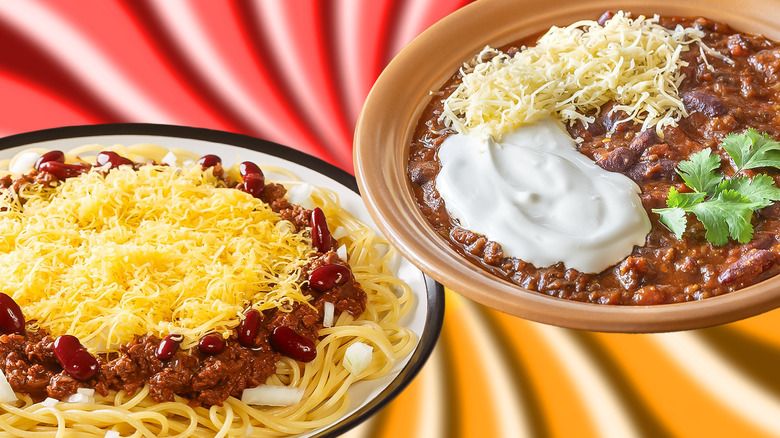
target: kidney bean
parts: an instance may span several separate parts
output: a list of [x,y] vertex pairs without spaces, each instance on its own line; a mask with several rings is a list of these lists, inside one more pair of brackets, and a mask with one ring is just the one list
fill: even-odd
[[64,180],[71,177],[76,177],[89,170],[89,165],[79,164],[69,164],[56,161],[48,161],[40,164],[39,171],[49,173],[61,180]]
[[650,128],[636,135],[629,145],[629,149],[631,149],[635,154],[640,155],[650,146],[654,145],[659,143],[660,139],[657,135],[655,128]]
[[242,177],[244,177],[250,174],[258,174],[263,175],[262,170],[254,163],[250,161],[245,161],[239,164],[239,172]]
[[35,170],[40,170],[40,165],[46,162],[53,161],[63,163],[65,162],[65,156],[63,152],[59,150],[53,150],[45,153],[40,157],[36,161],[34,165]]
[[134,165],[133,161],[121,156],[115,152],[111,151],[102,151],[97,155],[96,160],[97,165],[102,167],[107,164],[110,164],[110,168],[113,169],[121,165]]
[[312,237],[312,244],[319,252],[324,253],[331,249],[331,236],[324,213],[318,206],[312,211],[310,220]]
[[672,183],[677,182],[680,178],[676,171],[677,167],[677,162],[665,159],[659,159],[652,161],[638,162],[630,167],[624,174],[639,184],[651,181],[663,181]]
[[300,335],[291,328],[286,326],[277,326],[273,331],[270,338],[271,344],[274,349],[280,353],[295,360],[302,362],[311,362],[316,356],[316,348],[313,341]]
[[600,26],[604,26],[606,22],[607,21],[611,19],[614,15],[614,12],[607,10],[598,18],[597,22]]
[[743,253],[746,253],[751,250],[756,249],[768,249],[774,245],[777,241],[776,234],[769,232],[765,233],[758,233],[754,234],[753,239],[748,243],[743,245],[742,248]]
[[317,291],[323,292],[348,282],[351,277],[351,272],[346,266],[334,264],[327,264],[315,269],[311,274],[309,280],[310,286]]
[[210,333],[203,336],[200,340],[198,345],[200,350],[204,353],[211,355],[219,354],[224,350],[226,346],[226,342],[222,335],[217,333]]
[[682,100],[686,109],[690,112],[697,111],[709,117],[717,117],[725,114],[729,111],[724,102],[719,98],[706,92],[700,91],[690,91],[682,94]]
[[626,147],[617,147],[606,155],[603,159],[597,161],[597,164],[604,169],[613,172],[623,173],[634,163],[636,156],[632,150]]
[[264,177],[262,173],[257,174],[255,173],[251,173],[243,176],[243,182],[239,188],[243,191],[251,195],[256,198],[260,198],[264,190]]
[[25,326],[25,320],[22,312],[18,304],[9,296],[3,293],[0,293],[0,329],[6,334],[16,333],[20,334],[24,334]]
[[154,353],[157,358],[161,360],[165,360],[170,359],[179,348],[179,346],[183,339],[183,335],[179,334],[169,334],[164,338],[158,346]]
[[736,261],[731,264],[718,276],[718,280],[723,284],[727,284],[737,282],[755,282],[760,274],[772,267],[777,262],[777,256],[772,250],[758,249],[752,249]]
[[208,154],[201,157],[198,162],[204,169],[215,166],[218,164],[221,164],[221,159],[218,155]]
[[97,372],[100,365],[97,359],[86,350],[75,336],[69,335],[62,335],[57,338],[53,345],[54,354],[60,364],[70,376],[78,380],[86,380],[94,376]]
[[254,347],[256,339],[260,329],[260,325],[261,313],[256,309],[250,309],[245,313],[245,317],[238,326],[238,337],[239,343],[245,347]]

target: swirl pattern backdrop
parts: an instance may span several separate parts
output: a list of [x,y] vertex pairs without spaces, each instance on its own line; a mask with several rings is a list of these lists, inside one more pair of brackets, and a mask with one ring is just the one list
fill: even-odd
[[[405,44],[437,20],[466,4],[467,0],[194,1],[32,0],[0,2],[0,136],[59,126],[119,122],[143,122],[198,126],[247,134],[287,145],[352,171],[352,134],[362,103],[382,69]],[[780,380],[776,370],[780,362],[779,311],[774,311],[732,324],[688,332],[648,335],[602,334],[558,328],[518,319],[481,306],[448,291],[446,315],[440,342],[421,374],[402,394],[370,420],[346,434],[351,437],[545,437],[780,436]]]

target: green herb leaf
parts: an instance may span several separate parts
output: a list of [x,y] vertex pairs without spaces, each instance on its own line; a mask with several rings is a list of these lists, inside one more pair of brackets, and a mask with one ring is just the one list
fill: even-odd
[[780,200],[780,188],[776,187],[772,178],[765,174],[758,174],[752,178],[746,177],[741,177],[726,179],[719,185],[718,191],[731,190],[735,191],[745,197],[758,206],[757,208],[763,208],[772,204],[772,202]]
[[677,239],[681,239],[683,234],[687,227],[687,212],[683,209],[679,207],[670,207],[672,208],[653,209],[653,212],[660,214],[660,221],[670,229],[675,235]]
[[780,168],[780,144],[765,133],[761,134],[753,128],[750,128],[742,134],[733,133],[729,134],[723,138],[721,146],[732,158],[737,167],[737,172],[741,170],[762,167],[771,167]]
[[720,158],[716,155],[711,155],[710,149],[703,149],[702,151],[692,154],[688,160],[679,162],[677,172],[683,179],[688,187],[692,188],[696,192],[704,193],[708,195],[714,195],[716,189],[724,177],[720,174],[714,171],[720,167]]
[[671,187],[666,201],[667,207],[672,208],[676,207],[683,208],[688,208],[704,200],[706,196],[706,193],[692,192],[694,193],[680,193],[675,187]]
[[654,209],[652,211],[659,214],[661,222],[665,224],[675,235],[680,240],[687,226],[687,220],[686,215],[691,207],[699,203],[706,197],[706,193],[680,193],[675,187],[671,187],[666,203],[668,208]]
[[[690,156],[689,160],[678,163],[677,171],[693,193],[680,193],[675,187],[671,187],[666,201],[667,208],[652,210],[660,215],[661,222],[668,227],[677,238],[681,238],[687,227],[687,213],[693,213],[706,229],[705,238],[714,245],[724,245],[730,238],[742,243],[748,243],[752,238],[754,232],[751,222],[753,211],[769,206],[775,201],[780,201],[780,189],[774,185],[774,179],[766,174],[757,174],[752,178],[745,176],[726,177],[717,171],[721,165],[719,155],[713,155],[709,149],[705,149]],[[737,167],[735,175],[742,170],[763,167],[774,167],[780,169],[780,144],[765,134],[760,134],[752,128],[741,134],[730,134],[725,137],[720,145],[729,155]]]
[[729,237],[741,243],[747,243],[752,239],[753,231],[751,220],[756,204],[734,190],[726,189],[715,198],[693,206],[691,210],[706,228],[705,238],[715,245],[719,246],[727,243]]

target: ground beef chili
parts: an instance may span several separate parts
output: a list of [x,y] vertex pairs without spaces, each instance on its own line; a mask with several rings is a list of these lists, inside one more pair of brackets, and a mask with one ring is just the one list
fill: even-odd
[[[678,91],[690,115],[674,127],[664,128],[662,140],[653,129],[641,132],[639,124],[615,124],[622,114],[609,111],[614,103],[607,103],[588,127],[578,124],[568,127],[572,137],[582,139],[578,149],[606,170],[623,173],[640,185],[642,202],[653,224],[644,246],[635,248],[631,255],[615,266],[597,274],[585,274],[559,264],[538,268],[515,258],[504,257],[500,244],[463,228],[449,214],[435,187],[435,179],[439,169],[437,151],[444,139],[452,133],[439,121],[443,101],[458,85],[461,77],[457,73],[440,91],[424,111],[411,143],[407,174],[420,209],[437,231],[463,255],[484,268],[525,288],[561,298],[596,303],[641,305],[692,301],[723,294],[761,281],[780,272],[778,233],[780,229],[780,206],[773,205],[757,212],[753,217],[754,239],[746,244],[732,242],[718,248],[705,240],[703,227],[697,221],[689,220],[689,229],[681,240],[677,239],[650,210],[663,207],[671,186],[684,191],[682,180],[675,171],[678,162],[705,148],[710,148],[728,162],[728,155],[718,145],[725,135],[752,127],[780,140],[780,45],[761,36],[738,33],[725,24],[702,18],[661,17],[660,23],[670,29],[678,25],[697,27],[705,33],[703,40],[708,46],[730,58],[734,65],[710,55],[707,60],[714,69],[709,70],[696,48],[683,53],[685,79]],[[520,41],[503,49],[511,52],[534,41]],[[775,178],[776,184],[780,180],[780,172],[774,169],[759,169]],[[722,172],[730,174],[729,166],[723,166]]]
[[[356,318],[365,311],[367,296],[353,276],[345,283],[321,292],[308,287],[304,292],[313,297],[310,305],[295,303],[288,312],[274,308],[261,313],[258,333],[251,349],[241,345],[235,332],[227,339],[224,350],[217,354],[206,354],[196,347],[189,351],[176,351],[169,359],[159,360],[154,353],[162,340],[154,336],[138,335],[129,343],[120,347],[119,353],[97,356],[100,367],[96,375],[84,381],[74,379],[61,366],[54,353],[55,336],[42,329],[30,330],[35,324],[28,324],[24,334],[0,334],[0,368],[15,391],[27,394],[39,401],[47,397],[62,399],[76,392],[78,388],[93,388],[98,394],[107,395],[110,390],[124,390],[130,395],[148,383],[151,397],[158,402],[173,401],[175,396],[183,397],[193,405],[221,405],[230,396],[241,397],[243,390],[262,384],[276,372],[276,364],[283,356],[271,346],[270,337],[275,327],[287,326],[299,335],[313,342],[317,342],[319,330],[323,327],[323,308],[326,301],[334,304],[336,315],[344,311]],[[299,231],[310,226],[311,211],[289,203],[284,197],[286,190],[282,185],[270,183],[265,185],[261,198],[284,220],[289,220]],[[46,184],[56,183],[57,178],[45,172],[33,171],[14,180],[8,177],[0,178],[0,187],[17,191],[26,183],[36,182]],[[328,264],[346,265],[332,249],[324,253],[318,253],[303,267],[302,278],[307,278],[316,268]],[[218,163],[213,173],[219,177],[224,172]],[[239,187],[236,183],[224,182],[231,187]]]

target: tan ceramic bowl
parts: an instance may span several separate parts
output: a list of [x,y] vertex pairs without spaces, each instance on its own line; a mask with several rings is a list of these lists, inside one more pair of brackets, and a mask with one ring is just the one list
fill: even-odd
[[594,0],[590,1],[480,0],[441,20],[410,43],[388,66],[377,81],[366,102],[357,125],[355,137],[355,169],[361,193],[371,215],[387,238],[416,266],[455,292],[498,310],[530,320],[572,328],[616,332],[651,332],[693,329],[742,319],[780,306],[780,276],[736,292],[695,302],[650,306],[611,306],[568,301],[529,291],[492,275],[476,266],[454,251],[444,239],[436,233],[418,209],[405,175],[405,168],[410,141],[421,112],[429,101],[429,91],[438,89],[462,64],[486,45],[499,46],[542,32],[553,25],[563,26],[581,19],[597,19],[604,10],[621,10],[648,15],[703,16],[728,23],[737,30],[762,34],[780,41],[780,26],[775,23],[780,15],[780,0],[743,0],[737,3],[732,0],[666,0],[626,1]]

